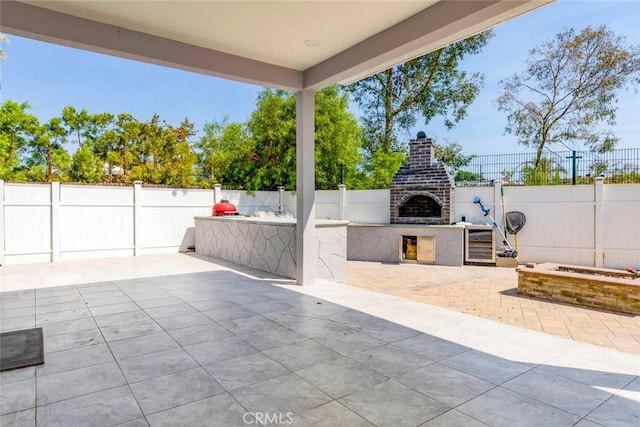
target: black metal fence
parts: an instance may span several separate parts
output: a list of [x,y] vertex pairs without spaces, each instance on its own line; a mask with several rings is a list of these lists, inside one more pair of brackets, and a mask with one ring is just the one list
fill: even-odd
[[508,185],[559,185],[592,184],[595,178],[600,176],[604,177],[606,183],[640,183],[640,147],[629,149],[619,149],[604,153],[589,151],[545,151],[536,166],[536,153],[524,153],[475,156],[468,165],[461,168],[455,175],[456,185],[461,186],[481,186],[490,185],[495,180],[501,180]]

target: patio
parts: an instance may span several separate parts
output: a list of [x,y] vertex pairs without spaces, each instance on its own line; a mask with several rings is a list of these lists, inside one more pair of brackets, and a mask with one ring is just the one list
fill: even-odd
[[640,367],[637,356],[497,322],[398,297],[321,280],[312,286],[296,286],[292,282],[200,256],[172,254],[1,267],[2,331],[42,326],[45,334],[45,365],[1,373],[2,425],[34,425],[223,426],[259,424],[416,426],[421,425],[532,425],[636,425],[640,416]]
[[596,345],[610,348],[640,356],[640,316],[541,300],[518,295],[517,290],[518,277],[515,269],[477,266],[453,267],[410,264],[393,265],[371,262],[349,261],[347,284],[413,300],[504,323]]

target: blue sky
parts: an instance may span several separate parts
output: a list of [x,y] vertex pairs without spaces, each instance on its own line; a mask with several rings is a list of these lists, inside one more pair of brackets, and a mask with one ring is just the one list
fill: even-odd
[[[231,121],[246,121],[254,109],[256,95],[263,88],[255,86],[107,56],[8,35],[11,43],[5,47],[7,58],[2,65],[2,100],[28,101],[34,108],[30,112],[43,121],[60,115],[63,107],[69,104],[92,112],[131,113],[140,120],[147,120],[155,113],[175,126],[186,116],[200,129],[207,121],[220,120],[227,115]],[[461,143],[466,154],[487,154],[532,151],[516,144],[513,136],[503,134],[507,115],[496,110],[495,101],[499,93],[499,81],[523,69],[530,49],[570,26],[580,30],[587,25],[608,25],[616,35],[626,37],[629,44],[640,44],[640,0],[616,1],[561,0],[546,7],[498,26],[494,36],[481,54],[464,60],[463,67],[470,72],[481,72],[486,75],[485,86],[469,110],[466,120],[448,131],[438,119],[400,135],[408,141],[420,129],[441,142],[449,141]],[[632,91],[620,95],[615,132],[620,139],[618,148],[640,147],[640,97]],[[355,104],[351,109],[358,114]]]

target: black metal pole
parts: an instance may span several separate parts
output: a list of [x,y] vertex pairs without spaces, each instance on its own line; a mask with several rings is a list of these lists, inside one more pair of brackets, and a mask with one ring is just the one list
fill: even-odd
[[572,185],[576,185],[576,175],[577,163],[577,159],[582,158],[582,156],[576,156],[577,153],[574,149],[571,156],[567,157],[572,159]]
[[340,184],[343,185],[344,183],[344,169],[346,165],[344,164],[339,164],[340,170]]

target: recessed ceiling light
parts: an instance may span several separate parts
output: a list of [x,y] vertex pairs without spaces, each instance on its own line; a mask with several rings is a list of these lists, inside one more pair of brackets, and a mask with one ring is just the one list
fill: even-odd
[[315,47],[319,45],[319,41],[314,39],[309,39],[304,41],[305,45],[306,45],[310,47]]

